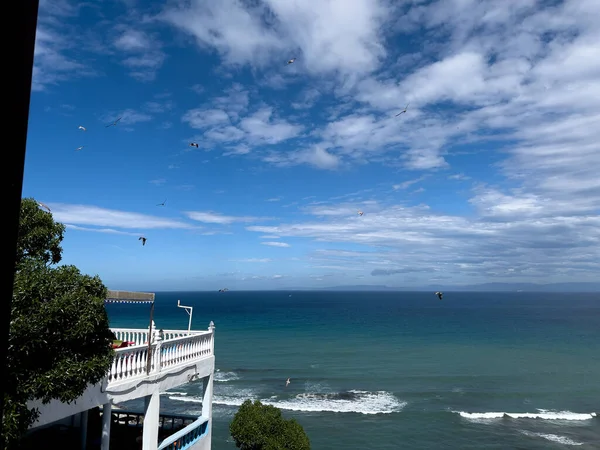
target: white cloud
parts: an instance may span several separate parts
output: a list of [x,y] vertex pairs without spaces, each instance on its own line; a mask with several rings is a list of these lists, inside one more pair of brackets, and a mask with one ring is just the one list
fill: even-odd
[[129,232],[118,230],[111,228],[95,228],[83,227],[71,224],[66,223],[65,225],[67,229],[70,229],[79,231],[94,232],[110,234],[117,234],[135,236],[139,236],[142,234],[138,233]]
[[65,29],[64,23],[76,18],[78,14],[78,7],[62,0],[54,2],[40,1],[38,24],[36,34],[32,87],[32,91],[41,91],[62,81],[77,77],[97,75],[96,71],[80,57],[76,58],[73,54],[77,49],[77,40],[79,36],[77,31]]
[[[216,49],[225,63],[236,65],[250,65],[261,68],[279,66],[283,71],[304,70],[314,74],[333,73],[351,74],[366,72],[377,68],[386,53],[383,43],[382,31],[384,22],[390,18],[390,8],[387,2],[376,0],[307,0],[303,1],[269,0],[257,2],[248,7],[236,0],[225,0],[209,4],[197,0],[166,8],[161,18],[194,38],[196,43],[203,49]],[[285,60],[293,57],[298,57],[297,66],[284,67]]]
[[205,109],[198,108],[187,111],[182,117],[182,121],[187,122],[191,128],[202,129],[208,127],[220,125],[230,124],[230,120],[228,115],[224,110],[210,109]]
[[246,117],[240,121],[239,127],[247,133],[246,138],[251,141],[260,142],[268,144],[275,144],[291,138],[297,136],[303,128],[301,125],[293,125],[282,119],[277,119],[273,117],[273,108],[266,107],[259,110],[250,116]]
[[286,248],[290,247],[290,244],[283,242],[272,241],[269,241],[265,242],[261,242],[261,244],[269,246],[277,247]]
[[426,176],[422,176],[415,179],[408,180],[398,184],[393,185],[393,190],[405,189],[409,188],[409,187],[422,181],[427,178]]
[[166,112],[172,110],[174,107],[174,103],[170,99],[165,101],[149,101],[144,104],[144,109],[148,111],[149,113],[154,114],[158,114]]
[[238,222],[254,222],[265,218],[252,217],[248,216],[230,216],[219,214],[220,213],[209,212],[187,211],[185,214],[191,219],[196,221],[205,223],[222,224],[230,224]]
[[329,170],[337,168],[340,164],[340,159],[337,155],[330,153],[320,145],[315,145],[310,148],[288,152],[272,152],[261,158],[266,162],[273,164],[277,166],[286,167],[299,164],[307,164],[316,168]]
[[115,48],[124,54],[123,64],[130,69],[130,75],[135,78],[141,81],[152,81],[155,79],[157,70],[162,66],[165,60],[165,54],[160,47],[160,43],[157,38],[144,31],[132,28],[130,24],[116,27],[120,30],[119,36],[115,39],[114,44]]
[[598,214],[573,216],[563,215],[561,210],[550,205],[540,209],[540,200],[527,197],[504,197],[485,189],[472,200],[480,207],[481,215],[471,218],[435,213],[426,207],[406,207],[390,204],[380,204],[363,217],[349,216],[355,205],[337,205],[312,209],[312,214],[325,220],[281,224],[276,226],[248,226],[247,230],[262,233],[271,233],[284,237],[302,238],[323,242],[367,246],[377,251],[368,252],[346,251],[324,251],[316,255],[322,266],[335,266],[374,271],[377,275],[405,272],[409,267],[415,274],[439,271],[462,280],[480,281],[484,278],[537,278],[545,280],[574,278],[593,280],[600,270],[600,218]]
[[453,180],[469,180],[471,177],[464,175],[466,174],[460,173],[456,173],[458,174],[455,174],[448,176],[448,179]]
[[133,212],[109,209],[91,205],[51,203],[47,205],[51,208],[54,219],[59,222],[75,225],[106,227],[113,227],[119,229],[189,229],[194,228],[194,226],[181,221]]
[[195,139],[202,148],[209,149],[226,145],[225,155],[242,155],[250,153],[255,146],[274,145],[298,136],[303,131],[303,126],[291,123],[276,116],[274,107],[264,106],[248,114],[249,95],[240,84],[236,84],[223,96],[219,96],[208,101],[204,106],[188,110],[182,117],[182,121],[194,129],[202,130],[202,135]]
[[163,178],[158,178],[160,179],[155,179],[148,182],[152,184],[159,186],[165,184],[167,180]]

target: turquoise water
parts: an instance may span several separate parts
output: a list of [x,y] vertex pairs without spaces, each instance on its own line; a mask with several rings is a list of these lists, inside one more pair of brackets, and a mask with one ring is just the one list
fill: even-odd
[[[216,369],[214,397],[213,450],[236,449],[228,435],[228,425],[239,404],[248,398],[259,399],[281,408],[287,417],[294,417],[303,425],[315,450],[352,449],[462,449],[600,449],[600,418],[589,415],[600,410],[600,293],[577,294],[503,293],[446,293],[443,301],[427,292],[228,292],[223,294],[202,292],[156,293],[155,324],[164,329],[187,329],[188,317],[184,310],[176,307],[177,301],[194,307],[192,329],[206,329],[211,319],[216,324]],[[201,385],[190,384],[162,396],[162,411],[200,414]],[[112,326],[147,328],[149,309],[146,305],[108,305]],[[286,389],[285,380],[290,376],[292,382]],[[128,408],[141,406],[132,401]],[[531,417],[518,416],[527,412]]]

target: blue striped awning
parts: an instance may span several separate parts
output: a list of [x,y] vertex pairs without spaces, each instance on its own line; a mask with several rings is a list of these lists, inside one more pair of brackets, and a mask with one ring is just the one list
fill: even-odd
[[155,295],[154,293],[139,292],[123,291],[109,290],[105,303],[137,303],[150,304],[154,303]]
[[155,302],[152,300],[134,300],[110,299],[105,299],[105,303],[139,303],[150,304]]

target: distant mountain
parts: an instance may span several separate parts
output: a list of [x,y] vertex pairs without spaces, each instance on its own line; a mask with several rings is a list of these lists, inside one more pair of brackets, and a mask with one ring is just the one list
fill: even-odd
[[512,292],[516,291],[531,292],[600,292],[600,282],[589,282],[555,283],[544,284],[528,283],[508,283],[494,282],[492,283],[487,283],[467,285],[446,285],[442,283],[435,285],[420,287],[392,287],[384,285],[355,285],[326,287],[322,288],[302,287],[291,287],[280,290],[344,291],[434,291],[441,290],[451,292],[453,291],[486,292],[492,291],[497,292]]
[[[573,282],[540,284],[532,283],[488,283],[469,285],[465,285],[449,286],[445,288],[448,291],[516,291],[520,290],[526,292],[600,292],[600,282]],[[439,285],[435,288],[441,288]]]
[[296,290],[319,291],[396,291],[400,289],[400,288],[389,287],[384,285],[350,285],[346,286],[338,286],[318,288],[312,287],[290,287],[277,290]]

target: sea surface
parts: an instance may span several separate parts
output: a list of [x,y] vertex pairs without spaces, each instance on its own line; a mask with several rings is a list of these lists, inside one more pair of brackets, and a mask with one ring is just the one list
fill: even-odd
[[[176,304],[194,306],[192,329],[207,329],[211,320],[216,326],[215,346],[216,366],[213,406],[213,450],[235,450],[227,428],[238,406],[246,399],[259,399],[280,408],[286,417],[294,417],[304,427],[314,450],[357,449],[391,450],[492,449],[512,450],[600,449],[600,293],[474,293],[446,292],[442,301],[430,292],[359,292],[295,291],[245,292],[168,292],[156,294],[155,321],[159,329],[188,329],[188,314]],[[161,412],[200,414],[202,383],[190,383],[161,396]],[[107,306],[112,327],[148,328],[149,306],[116,304]],[[141,409],[139,400],[124,405],[131,409]],[[292,382],[286,389],[285,380],[290,376]]]

